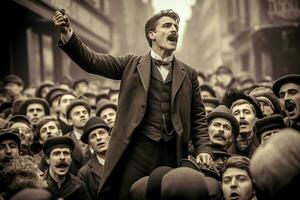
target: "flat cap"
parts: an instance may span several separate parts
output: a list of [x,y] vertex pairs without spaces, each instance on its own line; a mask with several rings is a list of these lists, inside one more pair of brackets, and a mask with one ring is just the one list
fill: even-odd
[[72,139],[73,138],[71,138],[67,136],[59,136],[55,137],[52,137],[46,140],[46,141],[43,146],[43,151],[45,155],[49,154],[53,149],[58,148],[69,148],[72,152],[73,150],[75,145]]

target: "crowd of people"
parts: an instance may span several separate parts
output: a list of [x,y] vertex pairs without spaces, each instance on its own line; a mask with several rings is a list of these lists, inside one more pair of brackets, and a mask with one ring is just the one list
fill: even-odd
[[298,196],[296,189],[300,182],[300,74],[284,75],[274,80],[268,76],[259,82],[248,75],[235,76],[230,67],[225,65],[220,66],[211,74],[194,70],[176,59],[172,53],[177,46],[179,17],[173,10],[165,10],[155,15],[148,20],[145,27],[145,34],[152,51],[144,56],[133,56],[115,57],[94,52],[83,44],[70,25],[70,21],[64,12],[58,10],[52,20],[62,34],[58,45],[84,70],[113,79],[122,80],[118,89],[98,86],[85,79],[72,80],[68,76],[60,82],[46,80],[34,88],[26,88],[21,78],[14,74],[7,75],[2,81],[0,96],[0,199],[98,199],[167,200],[171,199],[194,200],[262,200],[285,199],[290,195]]

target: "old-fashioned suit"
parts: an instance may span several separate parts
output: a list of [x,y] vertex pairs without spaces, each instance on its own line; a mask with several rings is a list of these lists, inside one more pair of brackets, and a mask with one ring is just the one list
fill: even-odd
[[93,199],[97,199],[97,193],[99,188],[101,177],[101,176],[103,169],[103,165],[99,163],[98,159],[97,159],[96,155],[93,155],[89,161],[80,169],[78,173],[78,177],[85,183],[89,192],[91,198]]
[[[115,125],[112,131],[111,137],[99,190],[100,196],[102,190],[109,181],[108,180],[111,176],[114,169],[131,140],[132,134],[141,122],[145,114],[147,103],[147,97],[150,83],[151,67],[151,62],[150,53],[143,56],[127,55],[120,57],[116,57],[109,55],[96,53],[83,44],[75,33],[65,45],[60,40],[59,45],[69,57],[79,65],[84,70],[90,73],[96,74],[117,80],[121,80],[119,96],[118,108]],[[176,152],[178,161],[188,155],[188,142],[191,137],[195,148],[196,156],[201,152],[210,153],[209,144],[209,138],[207,132],[207,122],[203,104],[200,95],[200,91],[196,71],[178,60],[174,58],[173,74],[171,94],[171,110],[170,114],[173,127],[176,133]]]

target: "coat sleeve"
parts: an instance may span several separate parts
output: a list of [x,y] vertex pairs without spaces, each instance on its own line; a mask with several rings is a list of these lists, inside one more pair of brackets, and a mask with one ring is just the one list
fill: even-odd
[[208,133],[207,120],[204,106],[201,98],[199,85],[196,72],[193,69],[192,77],[191,82],[192,80],[192,94],[191,115],[191,136],[196,155],[196,156],[200,153],[207,153],[211,154],[210,143]]
[[116,80],[120,80],[124,69],[127,64],[132,56],[133,55],[129,55],[121,57],[116,57],[106,54],[97,53],[85,45],[75,33],[73,33],[69,41],[65,45],[61,40],[58,42],[58,46],[82,69],[90,73],[99,75]]

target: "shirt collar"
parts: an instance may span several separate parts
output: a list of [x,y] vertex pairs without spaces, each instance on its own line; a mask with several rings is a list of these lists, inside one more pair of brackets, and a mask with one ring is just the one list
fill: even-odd
[[172,55],[167,57],[163,59],[160,57],[162,56],[160,56],[152,50],[151,51],[151,57],[154,59],[163,61],[167,62],[171,62],[173,59],[174,55],[172,53]]
[[104,166],[105,160],[97,155],[96,154],[97,159],[102,166],[103,164]]
[[78,132],[74,129],[74,133],[77,140],[81,140],[80,139],[82,135],[82,134]]

